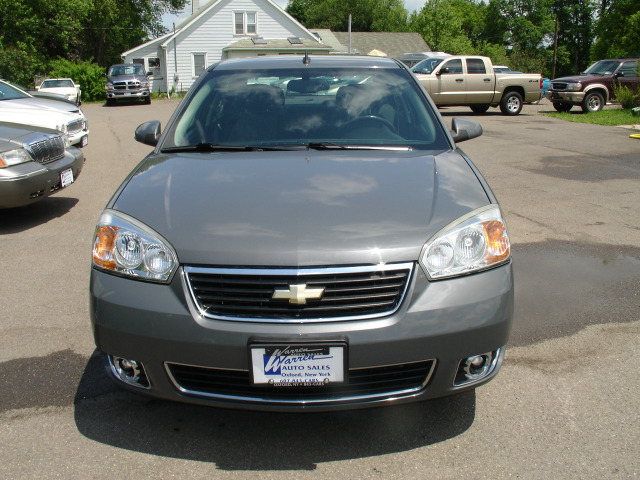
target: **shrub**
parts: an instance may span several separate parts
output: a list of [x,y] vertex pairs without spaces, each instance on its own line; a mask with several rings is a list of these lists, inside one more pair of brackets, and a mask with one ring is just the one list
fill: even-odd
[[50,62],[48,66],[48,72],[47,76],[50,78],[71,78],[76,83],[81,85],[82,95],[83,100],[88,101],[103,100],[105,97],[105,91],[104,86],[105,82],[105,78],[103,77],[104,69],[91,61],[75,62],[63,59],[59,59]]
[[640,90],[633,90],[626,86],[614,85],[613,87],[613,91],[616,99],[621,105],[624,109],[629,109],[640,106]]

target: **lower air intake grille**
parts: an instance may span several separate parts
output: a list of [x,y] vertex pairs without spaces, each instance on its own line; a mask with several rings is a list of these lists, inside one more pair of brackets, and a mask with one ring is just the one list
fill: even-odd
[[348,371],[348,384],[325,387],[281,387],[255,386],[251,385],[249,372],[208,368],[168,363],[165,366],[174,385],[185,394],[263,403],[319,403],[342,402],[351,400],[374,399],[413,394],[425,388],[431,376],[435,362],[431,360],[390,366],[355,369]]
[[294,269],[225,269],[185,267],[186,276],[189,293],[201,314],[208,318],[270,322],[317,322],[372,318],[392,314],[399,308],[407,288],[413,267],[413,263],[355,267]]

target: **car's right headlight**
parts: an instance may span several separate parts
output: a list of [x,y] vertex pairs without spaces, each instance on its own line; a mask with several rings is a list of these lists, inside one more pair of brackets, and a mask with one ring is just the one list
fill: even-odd
[[28,162],[34,160],[30,154],[27,150],[23,148],[18,149],[10,150],[11,151],[0,152],[0,168],[4,168],[10,166]]
[[105,85],[105,89],[110,90],[108,89],[113,89],[113,84],[110,82],[106,82]]
[[93,247],[93,265],[101,270],[141,280],[169,283],[178,266],[178,262],[176,253],[166,240],[147,226],[128,215],[110,210],[104,211],[96,228]]
[[507,263],[511,258],[510,242],[505,222],[497,205],[490,205],[476,210],[458,219],[445,227],[431,238],[425,245],[420,256],[420,262],[425,272],[431,280],[437,280],[475,273]]

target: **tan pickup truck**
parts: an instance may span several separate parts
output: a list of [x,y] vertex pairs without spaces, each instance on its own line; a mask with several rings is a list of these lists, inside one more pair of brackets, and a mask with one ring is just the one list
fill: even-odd
[[504,115],[518,115],[524,103],[532,103],[540,100],[541,96],[542,79],[540,74],[505,73],[494,73],[492,62],[488,57],[476,56],[451,56],[444,58],[426,58],[411,69],[437,106],[469,106],[474,113],[484,113],[491,107],[499,107]]

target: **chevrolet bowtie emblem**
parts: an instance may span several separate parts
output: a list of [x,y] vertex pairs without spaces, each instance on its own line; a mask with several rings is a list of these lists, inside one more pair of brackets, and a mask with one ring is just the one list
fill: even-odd
[[276,289],[273,294],[272,299],[284,299],[288,300],[290,304],[306,304],[308,299],[320,299],[324,292],[324,288],[307,288],[306,284],[301,284],[297,285],[290,285],[287,290],[281,289]]

